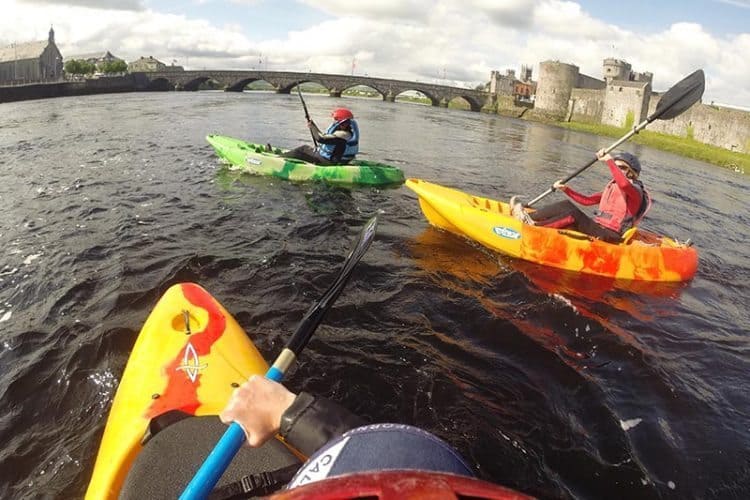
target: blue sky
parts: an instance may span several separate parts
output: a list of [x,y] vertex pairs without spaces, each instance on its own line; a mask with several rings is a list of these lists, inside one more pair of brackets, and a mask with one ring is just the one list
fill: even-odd
[[632,30],[656,31],[664,29],[677,22],[689,22],[701,24],[708,31],[716,35],[727,33],[750,33],[750,0],[660,0],[642,0],[616,1],[583,0],[577,2],[593,16]]
[[491,70],[519,69],[522,64],[531,65],[536,75],[540,61],[555,60],[577,65],[582,73],[601,78],[603,58],[614,57],[630,62],[634,71],[654,73],[654,90],[664,90],[696,68],[704,68],[708,80],[704,101],[750,108],[750,0],[663,0],[659,1],[531,0],[295,0],[4,0],[0,22],[0,45],[45,38],[50,24],[55,26],[57,43],[65,57],[107,50],[129,61],[149,54],[169,64],[173,61],[188,68],[243,69],[262,65],[265,69],[338,73],[356,72],[367,75],[468,86],[488,81]]

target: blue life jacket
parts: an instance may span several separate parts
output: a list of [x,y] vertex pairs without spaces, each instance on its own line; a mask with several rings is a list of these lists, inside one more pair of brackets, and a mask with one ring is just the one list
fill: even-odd
[[[349,119],[350,125],[351,137],[347,140],[345,149],[341,159],[342,162],[347,162],[353,159],[358,152],[359,131],[357,122],[353,119]],[[333,144],[323,144],[321,143],[318,150],[319,154],[330,161],[335,148]],[[324,134],[330,135],[340,128],[342,121],[338,121],[331,124]]]

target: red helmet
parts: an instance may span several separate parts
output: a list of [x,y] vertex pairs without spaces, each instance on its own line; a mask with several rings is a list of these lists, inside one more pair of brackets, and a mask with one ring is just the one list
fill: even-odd
[[338,499],[377,498],[384,500],[393,500],[427,498],[436,499],[466,498],[500,500],[532,500],[532,497],[507,488],[474,478],[459,475],[413,470],[391,470],[378,472],[349,474],[325,479],[287,490],[279,491],[271,496],[270,500]]
[[353,113],[349,109],[345,108],[337,108],[333,110],[332,115],[333,119],[338,122],[354,118]]

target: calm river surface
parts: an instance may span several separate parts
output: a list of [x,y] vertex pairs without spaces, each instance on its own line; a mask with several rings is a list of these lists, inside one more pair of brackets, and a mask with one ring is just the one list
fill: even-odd
[[[288,388],[325,394],[373,421],[395,421],[418,425],[448,440],[474,465],[479,476],[543,498],[749,498],[750,492],[750,267],[747,255],[750,220],[750,177],[632,144],[644,164],[643,178],[656,200],[645,227],[684,240],[690,237],[700,252],[699,274],[685,286],[610,289],[608,282],[557,273],[509,259],[428,226],[410,189],[347,189],[236,174],[222,166],[203,137],[212,132],[288,147],[310,140],[297,96],[266,93],[199,92],[104,95],[0,104],[0,498],[77,498],[85,491],[112,398],[136,335],[160,295],[172,284],[186,280],[200,283],[235,315],[269,360],[275,357],[305,311],[328,287],[364,222],[373,214],[381,215],[377,238],[287,381]],[[583,164],[612,140],[497,116],[399,103],[311,95],[306,98],[313,118],[323,127],[333,106],[351,106],[362,128],[362,157],[397,165],[410,175],[485,196],[506,199],[513,194],[535,195]],[[585,192],[601,189],[607,178],[604,168],[594,166],[570,183]]]

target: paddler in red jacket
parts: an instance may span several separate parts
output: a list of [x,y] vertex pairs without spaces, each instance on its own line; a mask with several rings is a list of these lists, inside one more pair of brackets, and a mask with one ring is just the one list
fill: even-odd
[[636,156],[627,152],[618,153],[614,157],[600,149],[596,156],[609,167],[612,179],[601,192],[586,196],[576,191],[559,181],[554,182],[553,189],[561,191],[574,201],[585,206],[600,204],[593,219],[583,212],[568,199],[547,206],[528,214],[531,220],[525,220],[533,225],[557,228],[570,228],[612,243],[620,243],[625,231],[638,224],[650,207],[651,203],[650,197],[639,179],[641,164]]

